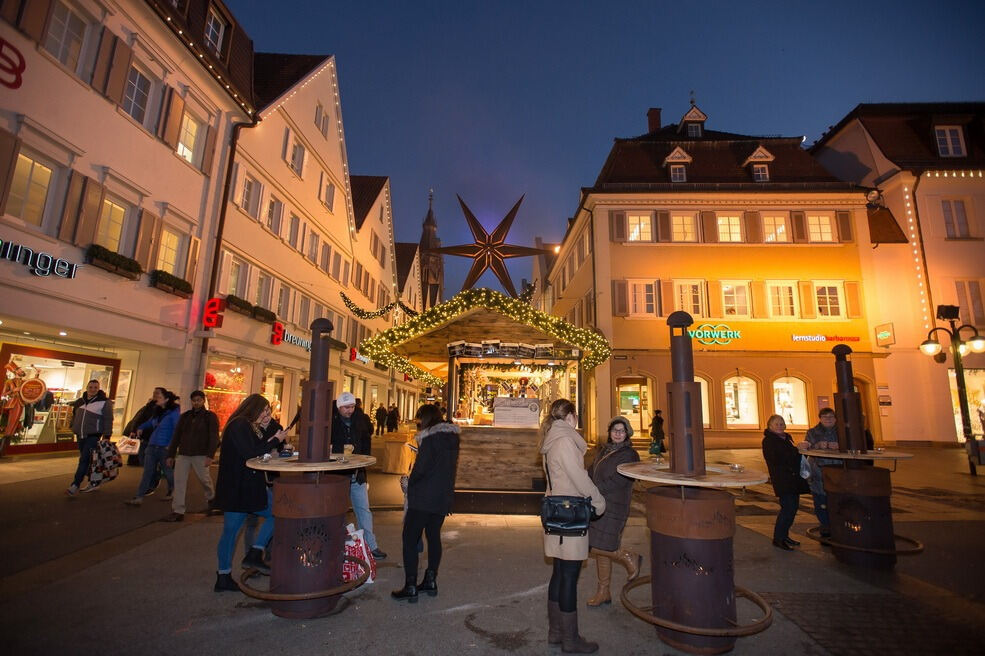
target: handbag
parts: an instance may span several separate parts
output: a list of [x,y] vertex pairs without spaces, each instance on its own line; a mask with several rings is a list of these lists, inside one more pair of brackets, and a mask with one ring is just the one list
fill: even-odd
[[[552,495],[543,497],[541,508],[541,520],[545,533],[550,535],[567,536],[582,536],[586,535],[593,512],[591,497]],[[548,466],[545,461],[545,469],[548,480],[548,486],[553,489]]]

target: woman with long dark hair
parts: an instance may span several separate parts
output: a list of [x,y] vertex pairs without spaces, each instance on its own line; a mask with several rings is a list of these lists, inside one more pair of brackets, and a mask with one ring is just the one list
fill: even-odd
[[267,424],[271,414],[271,408],[267,399],[260,394],[251,394],[245,398],[231,415],[222,434],[219,468],[214,506],[224,511],[223,531],[217,546],[218,569],[215,592],[240,589],[231,576],[233,554],[237,535],[249,513],[253,513],[265,519],[252,545],[242,563],[245,568],[254,568],[262,574],[269,574],[269,567],[263,562],[263,551],[273,534],[272,495],[266,484],[264,472],[247,467],[246,461],[278,449],[283,443],[284,431],[279,431],[266,438],[262,427]]
[[[576,430],[578,420],[574,405],[566,399],[559,399],[553,403],[542,427],[542,443],[540,448],[548,481],[546,496],[571,496],[590,497],[595,513],[600,515],[605,511],[606,505],[604,497],[588,475],[583,464],[587,446],[585,441]],[[553,559],[553,571],[548,590],[549,644],[562,644],[562,651],[566,653],[591,653],[598,650],[598,644],[586,640],[579,635],[577,615],[577,581],[584,560],[588,557],[589,536],[561,536],[544,534],[545,555]]]
[[154,389],[155,410],[153,416],[136,428],[138,437],[146,433],[150,435],[144,455],[143,474],[135,497],[124,502],[128,505],[135,506],[142,505],[143,498],[153,492],[159,481],[159,472],[164,476],[168,486],[167,494],[162,500],[172,500],[174,485],[173,470],[167,463],[169,446],[181,413],[178,398],[174,393],[162,387],[158,387]]
[[[430,404],[421,407],[416,415],[422,429],[415,437],[418,447],[417,457],[409,475],[407,491],[407,509],[405,514],[402,537],[403,560],[405,572],[405,586],[391,593],[393,598],[416,603],[419,593],[437,596],[436,578],[442,554],[440,530],[446,515],[450,513],[453,501],[455,480],[459,450],[459,427],[443,421],[440,409]],[[427,567],[423,580],[417,584],[418,546],[423,531],[427,539]]]

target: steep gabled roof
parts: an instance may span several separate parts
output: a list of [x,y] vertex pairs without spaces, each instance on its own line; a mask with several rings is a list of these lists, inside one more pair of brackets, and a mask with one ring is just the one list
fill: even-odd
[[261,112],[292,87],[322,65],[332,55],[305,55],[274,53],[257,53],[253,57],[253,89],[258,108]]
[[387,176],[364,176],[350,175],[350,182],[356,230],[360,230],[364,223],[371,208],[383,190],[388,178]]
[[395,256],[398,282],[398,290],[403,290],[412,267],[413,263],[418,251],[418,244],[413,242],[395,242]]

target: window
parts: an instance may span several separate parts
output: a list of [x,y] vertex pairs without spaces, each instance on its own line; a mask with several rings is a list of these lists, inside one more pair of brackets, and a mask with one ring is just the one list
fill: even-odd
[[790,239],[786,215],[762,215],[764,241],[767,243],[787,243]]
[[151,88],[151,80],[136,67],[131,65],[128,75],[122,105],[123,110],[138,122],[143,125],[147,117],[147,109]]
[[281,223],[283,211],[283,203],[276,198],[271,196],[268,202],[266,220],[266,226],[275,234],[279,235],[281,231]]
[[745,317],[749,315],[748,286],[746,282],[726,282],[721,282],[723,298],[723,310],[726,317],[733,316],[738,316]]
[[327,182],[324,187],[322,200],[326,206],[330,211],[334,211],[335,189],[335,185],[331,182]]
[[585,321],[586,325],[594,325],[595,317],[595,300],[594,291],[589,291],[583,299],[585,311]]
[[289,164],[290,168],[300,177],[302,176],[306,153],[305,148],[299,141],[295,141],[292,148]]
[[652,241],[652,218],[650,213],[627,213],[628,234],[627,241]]
[[671,240],[675,242],[697,242],[697,229],[696,216],[693,214],[673,214],[671,218],[672,223],[671,228]]
[[768,165],[764,164],[753,164],[752,167],[753,178],[755,182],[768,182],[769,178]]
[[11,182],[6,208],[6,212],[21,219],[26,222],[40,227],[42,225],[48,192],[52,182],[52,169],[39,161],[21,151],[18,156],[13,178]]
[[806,383],[799,378],[786,376],[776,379],[773,384],[774,413],[782,416],[788,427],[799,428],[805,428],[809,426]]
[[702,128],[701,124],[697,123],[688,123],[686,127],[687,131],[687,136],[690,138],[700,138],[702,135]]
[[793,283],[784,283],[768,283],[768,290],[770,301],[770,309],[772,317],[795,317],[797,313],[795,287]]
[[300,299],[298,311],[298,325],[305,328],[309,327],[310,322],[309,315],[311,299],[303,294]]
[[630,305],[629,310],[630,316],[654,316],[656,308],[656,284],[652,281],[629,281]]
[[819,317],[840,317],[842,314],[840,296],[840,285],[833,283],[815,283],[815,293]]
[[944,218],[947,238],[951,239],[962,238],[969,238],[970,234],[964,200],[942,200],[942,210]]
[[236,258],[231,259],[227,280],[227,295],[233,295],[242,297],[243,293],[243,279],[245,270],[245,266],[243,262]]
[[315,263],[318,263],[320,241],[320,237],[316,232],[311,232],[308,237],[308,250],[307,255],[308,259]]
[[940,157],[962,157],[966,155],[963,139],[962,129],[961,126],[935,126],[935,134]]
[[162,231],[158,251],[158,257],[156,268],[179,277],[183,277],[185,272],[185,236],[172,228],[166,226]]
[[341,255],[337,250],[333,255],[333,257],[331,269],[330,276],[337,281],[340,281],[342,259]]
[[759,423],[757,385],[753,379],[743,376],[734,376],[724,380],[725,419],[727,428],[759,428]]
[[103,199],[103,204],[101,209],[98,228],[95,238],[96,243],[112,251],[120,252],[123,239],[123,233],[128,207],[121,201],[107,197]]
[[671,182],[679,182],[681,183],[686,182],[686,169],[685,165],[675,164],[670,166],[670,172]]
[[254,300],[255,305],[269,309],[270,299],[270,295],[272,284],[272,277],[264,272],[260,272],[258,276],[256,290]]
[[955,284],[960,315],[963,322],[977,326],[985,326],[985,311],[980,280],[956,280]]
[[832,217],[828,214],[808,214],[807,219],[809,240],[812,242],[834,242],[834,233]]
[[314,118],[314,123],[316,127],[320,129],[323,115],[324,113],[323,106],[320,102],[316,104],[316,108]]
[[280,285],[278,293],[277,310],[277,315],[282,318],[287,318],[290,314],[290,308],[291,288],[282,282]]
[[578,246],[577,255],[578,266],[581,266],[587,258],[589,253],[589,244],[590,234],[587,230],[582,233]]
[[696,375],[694,377],[695,382],[699,383],[701,397],[702,421],[704,427],[711,427],[710,410],[709,385],[708,380],[700,376]]
[[330,117],[327,110],[322,117],[320,130],[323,138],[327,138],[327,136],[330,124]]
[[332,251],[331,247],[327,242],[321,245],[321,252],[319,266],[326,274],[330,269]]
[[290,216],[290,220],[288,242],[292,248],[297,249],[299,244],[300,220],[298,216],[292,213]]
[[350,266],[350,262],[347,258],[344,262],[343,267],[342,276],[340,280],[343,286],[348,286],[349,282]]
[[718,237],[718,242],[742,242],[741,217],[736,215],[717,215]]
[[321,303],[315,303],[313,307],[312,314],[312,321],[317,319],[322,318],[325,308]]
[[67,7],[65,3],[57,1],[51,11],[44,47],[50,53],[60,62],[74,72],[78,72],[87,23],[82,17]]
[[228,26],[224,18],[218,12],[215,8],[210,7],[206,21],[204,37],[207,46],[217,55],[221,57],[225,34]]
[[329,116],[327,110],[325,110],[323,105],[319,102],[316,107],[314,122],[317,129],[321,132],[322,136],[327,138],[327,134],[329,125]]
[[240,204],[241,208],[254,218],[258,218],[261,186],[253,176],[246,175],[244,179]]
[[691,281],[674,281],[675,297],[675,309],[687,312],[694,317],[700,317],[705,315],[704,309],[705,305],[704,298],[704,281],[695,280]]
[[197,166],[199,163],[200,157],[199,136],[203,126],[193,115],[186,111],[183,115],[179,132],[178,144],[176,150],[177,154],[190,163]]

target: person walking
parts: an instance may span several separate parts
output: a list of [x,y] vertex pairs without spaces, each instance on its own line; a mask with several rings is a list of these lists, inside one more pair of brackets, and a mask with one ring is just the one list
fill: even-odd
[[[333,413],[332,426],[332,453],[343,453],[346,445],[351,445],[353,453],[359,455],[371,455],[372,430],[368,427],[369,421],[365,414],[356,410],[356,398],[349,392],[341,392],[336,401],[336,409]],[[373,529],[373,519],[369,504],[367,475],[365,468],[359,468],[352,474],[350,482],[350,501],[359,528],[363,530],[366,543],[375,559],[382,560],[388,555],[379,548]]]
[[262,394],[251,394],[245,398],[231,415],[222,434],[219,468],[214,505],[223,511],[223,529],[217,547],[218,568],[214,591],[240,590],[231,575],[236,538],[248,514],[254,513],[265,519],[256,535],[254,542],[241,564],[246,568],[254,568],[262,574],[269,574],[270,570],[263,560],[263,551],[273,535],[274,521],[272,514],[272,493],[266,484],[264,472],[247,467],[246,461],[278,449],[283,444],[284,430],[265,438],[262,427],[271,418],[271,406]]
[[144,498],[153,492],[160,468],[168,485],[167,495],[161,499],[168,502],[173,499],[174,483],[173,471],[167,463],[169,446],[181,414],[177,396],[172,392],[163,388],[157,388],[154,396],[158,398],[156,415],[139,426],[137,430],[138,437],[145,432],[152,432],[145,452],[143,474],[135,497],[123,502],[131,506],[141,506]]
[[800,475],[800,454],[790,435],[785,432],[786,425],[782,415],[772,415],[768,420],[762,443],[762,449],[774,491],[779,500],[780,509],[776,519],[772,542],[775,547],[789,551],[800,545],[799,541],[789,538],[789,530],[793,523],[799,504],[799,495],[808,492],[807,482]]
[[387,417],[387,432],[393,432],[397,430],[399,422],[399,413],[396,405],[391,405]]
[[[590,497],[595,513],[601,515],[606,509],[605,499],[584,469],[583,460],[588,445],[576,430],[578,421],[574,405],[566,399],[558,399],[553,403],[542,427],[542,442],[540,449],[549,483],[545,495]],[[598,650],[598,644],[586,640],[579,634],[577,614],[577,582],[583,562],[588,556],[589,536],[561,536],[544,534],[545,555],[553,559],[553,570],[548,589],[548,616],[549,622],[548,643],[561,645],[564,653],[592,653]]]
[[[402,533],[402,547],[405,576],[405,587],[391,592],[393,598],[416,603],[420,592],[436,597],[438,591],[436,580],[442,554],[440,530],[446,515],[451,512],[459,452],[460,430],[453,424],[444,422],[439,409],[432,405],[423,406],[416,416],[422,429],[415,437],[418,444],[418,453],[408,479],[407,492],[407,504]],[[427,568],[422,581],[417,584],[418,548],[422,532],[427,536]]]
[[627,581],[633,581],[639,574],[643,558],[640,554],[620,549],[622,533],[629,515],[633,486],[633,481],[616,471],[619,464],[637,462],[641,459],[629,441],[634,431],[627,418],[621,415],[611,418],[607,428],[608,440],[596,450],[594,461],[588,469],[588,474],[605,499],[606,511],[604,515],[589,525],[589,539],[590,553],[596,561],[598,577],[598,586],[596,594],[586,602],[589,607],[597,607],[611,602],[610,584],[612,563],[616,562],[627,568]]
[[383,403],[380,403],[375,412],[376,428],[376,436],[383,436],[386,426],[388,413]]
[[661,409],[656,409],[651,422],[650,429],[651,444],[649,449],[649,453],[659,457],[666,451],[664,443],[665,435],[663,427],[664,423]]
[[[94,379],[89,381],[82,396],[73,403],[72,430],[76,437],[80,453],[78,465],[72,482],[66,491],[67,496],[74,497],[78,494],[83,478],[89,476],[93,453],[98,447],[99,439],[108,439],[112,436],[113,414],[113,405],[100,386],[100,382]],[[100,483],[91,481],[82,491],[89,492],[96,490]]]
[[209,471],[218,445],[218,417],[205,407],[205,396],[203,391],[195,389],[190,396],[192,408],[180,416],[168,449],[167,466],[173,468],[174,490],[172,505],[172,513],[163,521],[176,522],[184,520],[186,489],[190,471],[194,471],[205,491],[205,497],[210,506],[215,495],[213,482]]
[[[819,535],[823,538],[829,538],[831,534],[826,492],[824,488],[822,473],[822,467],[830,465],[841,465],[843,461],[826,458],[808,457],[811,473],[808,482],[814,505],[815,514],[819,522]],[[838,435],[836,427],[837,419],[834,409],[826,407],[820,410],[818,416],[818,423],[807,431],[804,441],[799,444],[799,448],[815,450],[839,450]]]
[[[133,437],[136,433],[137,427],[153,417],[157,407],[156,400],[153,396],[135,414],[125,426],[122,432],[124,436]],[[150,435],[144,435],[139,441],[139,448],[137,453],[129,455],[127,459],[127,465],[143,467],[143,457],[146,447],[146,442]],[[157,394],[160,388],[155,388],[155,394]]]

